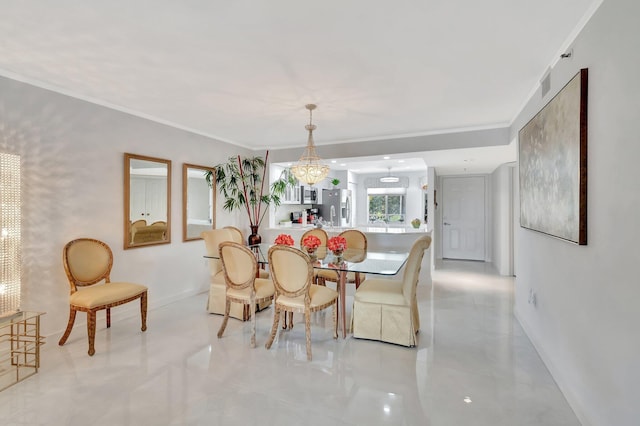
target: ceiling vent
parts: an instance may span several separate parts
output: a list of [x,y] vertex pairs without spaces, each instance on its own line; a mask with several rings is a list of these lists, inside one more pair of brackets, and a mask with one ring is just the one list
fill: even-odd
[[550,90],[551,85],[550,78],[550,69],[545,75],[540,82],[541,88],[541,97],[544,98],[544,97]]

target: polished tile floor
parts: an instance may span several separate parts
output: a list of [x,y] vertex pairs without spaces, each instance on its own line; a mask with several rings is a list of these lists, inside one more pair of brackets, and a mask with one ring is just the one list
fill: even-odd
[[249,324],[231,319],[223,339],[215,338],[222,317],[205,313],[206,295],[198,295],[149,312],[148,332],[140,333],[138,317],[114,322],[110,331],[102,328],[97,332],[95,357],[87,356],[86,333],[76,328],[65,346],[57,347],[57,336],[51,337],[43,350],[40,373],[0,393],[0,424],[5,425],[384,425],[580,425],[577,419],[513,315],[513,278],[495,276],[490,265],[476,262],[446,261],[438,264],[433,274],[433,286],[419,284],[418,292],[421,323],[418,348],[406,348],[384,343],[347,338],[331,339],[331,312],[315,315],[312,326],[313,362],[306,362],[304,328],[299,316],[293,330],[281,333],[270,351],[264,348],[271,324],[272,308],[258,314],[257,349],[249,347]]

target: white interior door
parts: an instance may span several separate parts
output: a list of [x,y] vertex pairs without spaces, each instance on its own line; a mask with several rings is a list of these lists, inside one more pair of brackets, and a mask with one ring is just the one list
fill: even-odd
[[485,260],[485,178],[481,176],[474,177],[444,177],[442,190],[443,194],[443,213],[442,217],[443,223],[443,258],[473,260]]

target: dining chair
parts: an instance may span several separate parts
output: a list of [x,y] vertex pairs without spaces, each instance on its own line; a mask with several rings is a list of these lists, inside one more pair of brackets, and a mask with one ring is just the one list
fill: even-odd
[[424,253],[430,247],[432,237],[425,235],[415,241],[410,251],[401,280],[374,278],[367,279],[355,292],[352,313],[352,328],[354,337],[382,341],[405,346],[415,346],[420,322],[417,302],[416,291]]
[[304,232],[300,240],[300,245],[302,248],[302,241],[309,235],[313,235],[319,238],[321,242],[321,246],[325,246],[327,245],[328,237],[327,233],[324,229],[320,228],[313,228]]
[[312,360],[311,341],[311,313],[323,310],[329,307],[333,307],[333,319],[334,339],[337,339],[337,306],[338,294],[335,290],[312,284],[313,270],[309,256],[299,249],[283,245],[276,245],[269,248],[268,256],[272,279],[275,287],[274,310],[273,323],[270,336],[265,346],[269,350],[275,338],[281,313],[294,312],[304,312],[307,360]]
[[[233,241],[239,244],[246,245],[246,241],[243,233],[239,228],[232,226],[226,226],[222,229],[226,229],[231,231],[233,237]],[[267,270],[261,268],[258,270],[259,278],[265,278],[265,279],[269,278],[269,274]]]
[[227,229],[231,231],[233,235],[233,241],[234,241],[239,244],[246,244],[243,232],[238,228],[234,226],[226,226],[222,229]]
[[[300,239],[299,243],[301,248],[303,247],[303,242],[306,237],[310,235],[318,237],[321,241],[320,246],[322,247],[326,247],[328,239],[328,234],[324,229],[320,228],[314,228],[304,232]],[[318,283],[317,277],[318,275],[318,271],[314,271],[313,280],[313,284],[318,284],[325,285],[323,280],[322,283]]]
[[243,245],[235,242],[228,241],[220,244],[219,248],[226,285],[225,315],[217,335],[218,339],[222,337],[228,322],[230,308],[232,302],[248,305],[251,321],[251,347],[255,348],[256,321],[255,314],[257,304],[274,298],[274,286],[271,280],[267,279],[257,278],[258,266],[255,254],[249,249]]
[[[347,248],[359,249],[366,251],[368,245],[366,236],[363,232],[353,229],[342,231],[339,235],[345,238],[347,242]],[[318,270],[316,274],[316,280],[318,285],[325,285],[326,281],[334,282],[338,283],[338,274],[334,271],[324,269],[326,270]],[[346,276],[346,283],[354,283],[357,290],[360,285],[366,278],[366,274],[357,272],[348,272]]]
[[108,329],[111,325],[111,308],[139,299],[141,312],[142,332],[146,331],[147,299],[148,288],[143,285],[126,282],[113,282],[109,279],[113,263],[113,253],[107,244],[99,240],[88,238],[80,238],[67,243],[63,249],[63,264],[70,286],[70,313],[67,327],[59,342],[60,346],[64,345],[72,330],[78,310],[87,313],[87,325],[89,349],[88,354],[93,357],[95,350],[96,314],[99,310],[106,310],[106,325]]
[[[223,315],[225,314],[226,294],[226,282],[224,277],[223,266],[220,259],[219,246],[222,242],[229,241],[237,241],[232,230],[222,228],[203,231],[200,235],[204,241],[210,269],[210,282],[209,295],[206,308],[209,313]],[[250,319],[249,306],[241,303],[232,302],[229,316],[244,321]],[[258,304],[258,310],[262,310],[271,304],[270,300]],[[260,273],[259,278],[266,278],[264,273]]]
[[138,229],[142,228],[147,226],[147,221],[144,219],[138,219],[140,220],[133,221],[130,226],[130,242],[133,243],[134,241],[134,237]]

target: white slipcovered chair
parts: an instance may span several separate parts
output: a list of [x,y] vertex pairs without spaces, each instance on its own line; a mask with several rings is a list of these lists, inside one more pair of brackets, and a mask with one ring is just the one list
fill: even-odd
[[275,338],[281,313],[294,312],[304,312],[305,324],[306,346],[307,360],[312,360],[311,341],[311,313],[333,306],[333,319],[334,339],[337,339],[337,305],[338,295],[337,291],[326,287],[313,284],[313,267],[307,254],[298,249],[284,245],[275,245],[270,248],[268,254],[271,276],[275,287],[274,316],[270,337],[265,346],[269,350]]
[[[226,285],[222,263],[219,256],[219,244],[226,241],[233,241],[241,244],[243,241],[237,241],[237,237],[232,230],[223,228],[204,231],[200,234],[205,243],[207,255],[217,257],[209,259],[210,271],[210,288],[207,309],[209,313],[225,315]],[[229,315],[234,318],[244,321],[250,319],[249,306],[241,303],[232,302]],[[269,300],[258,304],[258,310],[264,309],[271,304],[271,300]],[[259,270],[260,278],[268,278],[268,273],[263,270]]]
[[249,306],[252,330],[251,337],[251,348],[256,346],[255,340],[256,328],[255,312],[257,303],[271,300],[274,296],[274,286],[270,279],[257,278],[258,266],[255,255],[252,251],[243,245],[235,242],[227,241],[219,245],[220,256],[222,261],[226,285],[226,294],[225,315],[217,336],[221,338],[227,325],[231,303],[239,303]]
[[415,241],[411,249],[401,280],[370,278],[361,284],[355,293],[352,314],[352,327],[354,337],[382,341],[405,346],[416,346],[416,334],[419,329],[419,315],[416,294],[417,285],[424,253],[429,248],[431,241],[431,236],[422,236]]

